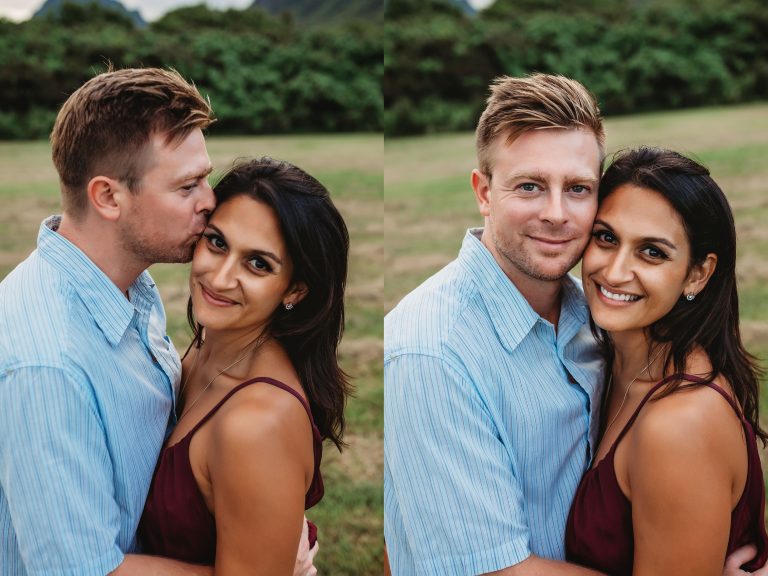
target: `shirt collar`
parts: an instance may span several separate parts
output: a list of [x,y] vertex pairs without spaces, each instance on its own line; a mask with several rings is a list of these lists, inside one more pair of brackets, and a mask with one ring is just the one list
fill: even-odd
[[[488,311],[489,316],[500,339],[511,352],[517,347],[539,321],[545,322],[533,309],[512,281],[507,277],[490,252],[480,241],[483,228],[468,229],[463,241],[458,260],[464,268],[476,281],[479,293]],[[567,275],[563,280],[563,287],[559,331],[568,324],[584,325],[588,319],[588,312],[582,291],[577,280]]]
[[136,279],[129,289],[130,302],[108,276],[74,244],[56,232],[61,221],[61,216],[51,216],[41,223],[38,236],[38,249],[40,256],[64,276],[83,303],[112,346],[117,345],[131,322],[137,308],[149,307],[155,299],[154,284],[149,274],[145,271]]

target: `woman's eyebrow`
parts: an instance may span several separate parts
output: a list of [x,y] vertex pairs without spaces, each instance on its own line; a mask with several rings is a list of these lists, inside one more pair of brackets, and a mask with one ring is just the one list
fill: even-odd
[[[267,256],[278,264],[282,266],[283,264],[282,259],[272,252],[267,250],[259,249],[253,249],[248,251],[248,255]],[[208,224],[208,228],[211,228],[220,236],[226,241],[227,240],[226,236],[221,229],[216,226],[216,225],[209,222]]]
[[[676,251],[679,250],[674,243],[667,239],[662,237],[657,237],[649,236],[647,237],[642,237],[639,241],[646,242],[650,242],[662,244]],[[615,234],[614,228],[609,224],[603,220],[596,218],[593,224],[598,224],[609,230],[611,232]],[[615,235],[620,236],[619,233]]]

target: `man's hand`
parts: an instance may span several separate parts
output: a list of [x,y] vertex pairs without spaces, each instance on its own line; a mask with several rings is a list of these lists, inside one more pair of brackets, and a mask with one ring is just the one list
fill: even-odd
[[308,536],[308,525],[306,517],[304,517],[302,531],[293,576],[317,576],[317,570],[313,563],[314,558],[319,548],[319,543],[315,541],[315,544],[310,550]]
[[748,562],[756,556],[757,552],[757,548],[751,544],[743,547],[736,550],[726,558],[726,560],[723,571],[723,576],[740,576],[750,574],[757,576],[768,576],[768,564],[754,572],[748,572],[741,569],[740,566]]

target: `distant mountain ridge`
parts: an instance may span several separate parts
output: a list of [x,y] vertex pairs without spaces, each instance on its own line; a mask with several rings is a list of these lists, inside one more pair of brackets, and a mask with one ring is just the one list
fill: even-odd
[[46,0],[44,4],[34,13],[33,18],[49,16],[54,16],[60,13],[65,4],[73,4],[87,7],[93,5],[97,5],[103,8],[126,16],[132,20],[138,26],[145,26],[146,22],[142,17],[138,10],[130,10],[123,5],[119,0]]
[[279,14],[285,12],[291,13],[298,22],[309,24],[322,24],[331,23],[354,19],[371,20],[383,20],[384,0],[255,0],[250,8],[259,8],[273,14]]
[[474,14],[477,12],[475,8],[470,5],[467,0],[451,0],[453,4],[460,8],[464,12],[468,14]]

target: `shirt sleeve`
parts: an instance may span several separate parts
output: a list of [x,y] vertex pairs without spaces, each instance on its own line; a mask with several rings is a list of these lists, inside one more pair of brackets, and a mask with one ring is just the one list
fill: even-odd
[[68,576],[102,576],[114,570],[123,561],[123,555],[116,542],[119,530],[120,512],[114,497],[113,471],[104,432],[96,406],[85,385],[63,369],[44,367],[26,367],[9,371],[0,377],[0,505],[7,506],[11,522],[10,528],[27,573]]
[[528,528],[522,493],[509,447],[504,445],[477,389],[460,370],[440,358],[415,354],[407,354],[391,358],[385,365],[385,483],[385,514],[397,510],[399,528],[405,533],[391,539],[387,537],[388,552],[396,565],[398,550],[390,548],[392,540],[405,539],[419,574],[476,574],[499,570],[523,561],[531,554]]

